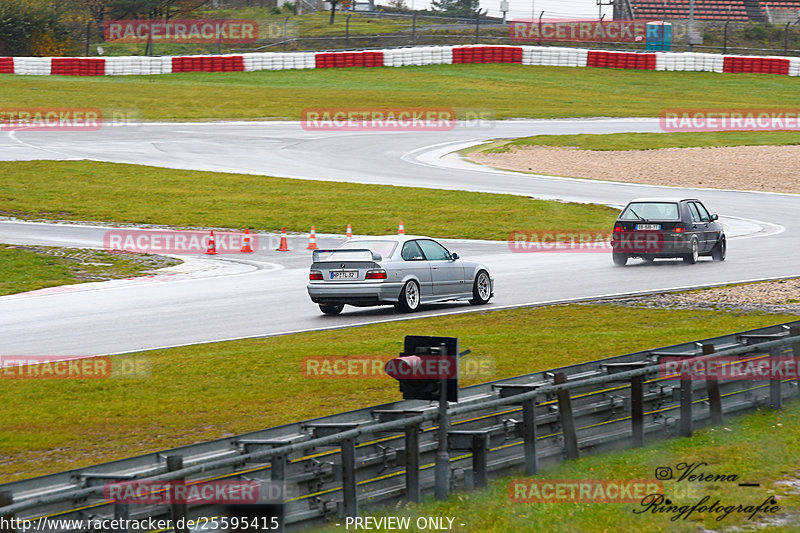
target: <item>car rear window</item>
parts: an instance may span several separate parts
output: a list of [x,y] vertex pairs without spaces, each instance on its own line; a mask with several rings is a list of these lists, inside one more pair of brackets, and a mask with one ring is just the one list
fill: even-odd
[[343,244],[340,248],[343,249],[361,249],[365,248],[370,250],[379,254],[384,258],[391,257],[397,245],[396,241],[380,240],[376,240],[372,241],[368,240],[360,240],[358,241],[349,241]]
[[632,202],[624,209],[619,218],[621,220],[662,220],[669,221],[680,220],[678,207],[678,203],[668,202]]

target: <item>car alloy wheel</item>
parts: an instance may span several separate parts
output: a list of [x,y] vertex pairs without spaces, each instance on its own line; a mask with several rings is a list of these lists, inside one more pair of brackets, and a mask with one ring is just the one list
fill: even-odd
[[417,282],[413,280],[409,280],[404,286],[401,292],[399,300],[397,305],[397,309],[404,312],[412,312],[418,309],[420,302],[420,295],[419,286]]
[[484,304],[488,302],[491,296],[491,284],[489,276],[485,271],[480,271],[475,279],[473,287],[473,298],[469,302],[475,305]]

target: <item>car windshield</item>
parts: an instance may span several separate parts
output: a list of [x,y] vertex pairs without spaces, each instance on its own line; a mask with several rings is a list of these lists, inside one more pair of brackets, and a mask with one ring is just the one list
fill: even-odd
[[379,254],[384,258],[392,257],[391,256],[397,246],[397,242],[386,240],[359,240],[355,241],[349,241],[343,244],[340,248],[343,249],[368,249]]
[[624,209],[619,218],[621,220],[679,220],[679,213],[677,203],[669,202],[632,202]]

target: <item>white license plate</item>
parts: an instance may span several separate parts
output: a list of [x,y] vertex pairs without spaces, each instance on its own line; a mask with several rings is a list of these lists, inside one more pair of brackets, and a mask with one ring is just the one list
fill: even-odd
[[330,271],[330,279],[334,280],[343,279],[358,279],[358,271]]
[[637,224],[636,229],[639,230],[659,230],[661,229],[661,225],[659,224]]

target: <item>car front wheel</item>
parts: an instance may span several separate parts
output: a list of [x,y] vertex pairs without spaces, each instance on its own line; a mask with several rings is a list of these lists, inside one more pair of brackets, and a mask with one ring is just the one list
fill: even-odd
[[396,305],[396,309],[402,312],[413,312],[418,309],[420,302],[420,291],[418,283],[413,280],[409,280],[403,287],[400,294],[399,299]]
[[320,309],[322,313],[326,315],[330,315],[334,316],[339,314],[343,311],[344,304],[319,304]]
[[480,271],[476,277],[473,286],[473,298],[468,301],[473,305],[480,305],[488,303],[491,296],[491,282],[488,273],[484,271]]
[[713,261],[724,261],[726,257],[726,250],[727,246],[725,237],[723,236],[714,247],[712,250],[712,257]]

